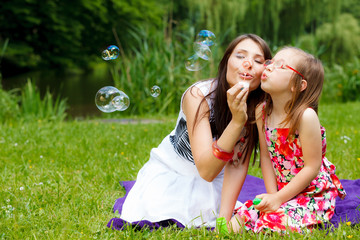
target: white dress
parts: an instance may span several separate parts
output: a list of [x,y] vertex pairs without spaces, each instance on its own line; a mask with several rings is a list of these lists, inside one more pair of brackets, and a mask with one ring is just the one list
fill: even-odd
[[[180,110],[175,129],[167,136],[163,140],[158,147],[151,150],[150,157],[148,161],[140,170],[137,177],[136,183],[130,191],[124,203],[121,214],[121,218],[131,223],[136,221],[145,220],[156,222],[173,218],[187,227],[197,227],[202,226],[211,227],[215,227],[216,219],[219,213],[224,169],[212,182],[208,182],[201,178],[194,163],[193,157],[191,151],[186,123],[186,117],[182,110],[182,96]],[[200,89],[204,96],[210,92],[210,87],[214,88],[216,84],[211,84],[214,80],[207,80],[193,84]],[[208,98],[207,102],[210,108],[213,106]]]

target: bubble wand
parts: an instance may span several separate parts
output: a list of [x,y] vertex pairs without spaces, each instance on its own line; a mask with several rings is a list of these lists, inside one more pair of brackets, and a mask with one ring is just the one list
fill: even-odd
[[242,65],[245,70],[243,76],[243,78],[244,82],[242,82],[243,86],[243,88],[249,88],[249,83],[245,80],[247,79],[245,79],[248,73],[247,74],[247,70],[250,68],[251,64],[250,61],[246,60],[242,63]]

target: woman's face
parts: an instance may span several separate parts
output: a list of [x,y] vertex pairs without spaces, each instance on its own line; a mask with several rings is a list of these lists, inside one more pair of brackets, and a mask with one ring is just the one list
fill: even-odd
[[259,86],[260,82],[261,75],[265,68],[264,63],[265,61],[263,51],[257,43],[250,39],[244,39],[236,45],[228,60],[227,67],[227,71],[226,76],[228,84],[232,87],[237,83],[243,81],[249,83],[249,91],[255,90]]

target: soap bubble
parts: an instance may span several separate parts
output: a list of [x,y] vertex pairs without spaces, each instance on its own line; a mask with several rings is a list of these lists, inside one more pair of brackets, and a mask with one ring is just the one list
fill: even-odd
[[201,58],[196,54],[194,54],[185,61],[185,66],[187,70],[192,71],[196,71],[200,70],[206,66],[207,62],[207,61],[202,58]]
[[195,53],[201,58],[205,60],[207,60],[211,59],[212,53],[208,45],[195,42],[193,46]]
[[123,92],[114,87],[110,86],[108,86],[101,88],[96,94],[95,99],[95,103],[100,111],[108,113],[116,111],[122,111],[126,110],[129,106],[130,104],[130,100],[128,96]]
[[102,58],[105,60],[113,60],[117,58],[118,58],[118,57],[120,53],[120,51],[118,47],[114,45],[111,45],[106,48],[108,49],[105,49],[102,53]]
[[155,85],[150,89],[150,93],[152,97],[158,97],[160,95],[161,91],[160,87],[156,85]]
[[209,47],[215,44],[216,37],[215,34],[208,30],[201,30],[198,34],[196,40],[196,42],[201,43],[201,44],[209,46]]
[[201,30],[197,35],[196,39],[193,45],[193,48],[195,52],[195,54],[187,59],[185,62],[185,66],[187,70],[192,71],[196,71],[200,70],[206,66],[207,65],[207,61],[211,59],[212,55],[212,53],[210,49],[211,46],[215,45],[215,38],[216,40],[215,34],[208,30]]

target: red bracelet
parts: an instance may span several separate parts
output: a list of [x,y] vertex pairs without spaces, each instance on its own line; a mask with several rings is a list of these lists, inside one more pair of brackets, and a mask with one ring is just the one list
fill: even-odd
[[233,149],[231,153],[227,152],[220,148],[217,144],[217,140],[215,141],[214,141],[212,145],[213,155],[220,160],[227,162],[233,159],[234,151]]

